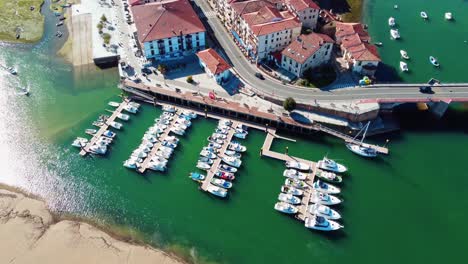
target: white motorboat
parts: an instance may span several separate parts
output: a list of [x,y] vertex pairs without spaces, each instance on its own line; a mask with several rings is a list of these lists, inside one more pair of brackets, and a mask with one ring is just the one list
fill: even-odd
[[231,182],[224,179],[217,178],[213,178],[211,181],[212,184],[217,186],[220,187],[227,189],[231,188],[232,187],[232,183]]
[[223,140],[227,138],[227,136],[223,134],[215,133],[210,136],[215,139],[218,139]]
[[216,149],[220,149],[222,146],[220,144],[211,142],[208,144],[208,147],[211,147]]
[[154,144],[148,141],[146,141],[144,140],[139,146],[139,148],[147,148],[149,149],[153,147],[154,145]]
[[80,148],[85,147],[88,142],[88,139],[86,138],[81,137],[77,137],[72,143],[73,148],[74,147],[76,147]]
[[158,162],[166,164],[168,163],[168,159],[162,156],[156,155],[152,157],[150,161],[154,162]]
[[163,150],[158,150],[157,152],[156,150],[156,155],[163,158],[168,159],[170,158],[172,153],[161,151]]
[[100,145],[94,144],[96,145],[92,145],[89,149],[91,153],[100,155],[104,155],[107,151],[107,147],[104,145]]
[[410,58],[405,50],[400,50],[401,57],[407,60],[410,59]]
[[233,135],[235,137],[241,139],[245,139],[248,134],[246,133],[235,132]]
[[170,120],[166,118],[157,118],[153,121],[155,121],[155,125],[166,125],[166,127],[170,124]]
[[124,160],[123,166],[127,168],[134,169],[136,169],[138,166],[136,160],[131,158],[132,159],[129,159],[125,161]]
[[210,147],[203,147],[202,150],[205,150],[212,153],[216,153],[214,154],[218,153],[218,150],[214,148]]
[[177,144],[179,143],[179,139],[177,137],[173,136],[168,136],[163,139],[166,141],[171,142]]
[[340,188],[334,186],[330,184],[324,182],[320,180],[316,180],[312,185],[312,188],[315,190],[325,193],[333,194],[337,194],[341,192]]
[[222,158],[222,161],[231,166],[238,168],[241,166],[242,162],[241,160],[234,157],[233,157],[226,156]]
[[400,34],[398,30],[399,29],[390,29],[390,34],[393,39],[398,39],[400,38]]
[[220,170],[228,172],[233,173],[237,172],[237,168],[235,168],[225,164],[221,164],[219,167]]
[[314,191],[311,195],[310,199],[310,203],[316,203],[326,205],[334,205],[339,204],[343,201],[341,200],[335,196],[328,194],[316,191]]
[[290,168],[304,171],[308,171],[312,168],[310,166],[302,162],[296,161],[290,160],[292,161],[286,161],[285,164],[287,168]]
[[342,177],[335,174],[336,173],[326,171],[318,170],[317,170],[315,175],[319,178],[330,182],[337,183],[341,183],[342,181]]
[[211,167],[211,165],[207,163],[199,161],[198,160],[196,167],[199,169],[208,171],[206,170],[209,170]]
[[291,194],[297,196],[301,196],[303,195],[303,191],[299,189],[295,188],[291,186],[289,186],[283,185],[281,188],[281,192]]
[[398,5],[394,5],[394,9],[398,9]]
[[110,126],[116,129],[121,129],[123,125],[124,124],[117,122],[113,121],[109,123],[109,127]]
[[187,125],[179,123],[175,123],[174,127],[176,127],[185,131],[188,127]]
[[215,133],[217,133],[227,135],[229,131],[229,129],[224,127],[223,128],[219,128],[219,127],[215,129]]
[[209,185],[207,188],[207,191],[212,194],[219,197],[225,198],[227,196],[228,192],[226,189],[213,185]]
[[224,154],[229,156],[239,158],[239,160],[242,156],[241,154],[235,151],[231,150],[226,150],[224,153]]
[[213,153],[206,150],[202,150],[200,153],[200,156],[206,157],[211,159],[215,159],[217,157],[216,154]]
[[191,172],[190,174],[189,172],[189,177],[193,180],[198,182],[202,182],[206,177],[205,175],[195,172]]
[[306,174],[303,173],[298,171],[295,169],[287,169],[283,171],[283,176],[293,179],[304,180],[306,179]]
[[426,12],[425,11],[421,11],[420,14],[420,16],[424,19],[428,19],[428,16]]
[[175,134],[181,136],[183,136],[185,134],[185,130],[177,126],[175,126],[171,128],[170,131]]
[[139,150],[136,150],[132,152],[131,157],[138,158],[145,158],[149,155],[148,154],[144,152]]
[[198,161],[201,162],[208,163],[206,164],[212,165],[214,162],[215,161],[211,159],[206,157],[200,157]]
[[392,27],[395,26],[396,22],[395,24],[395,18],[394,17],[390,17],[388,20],[388,25]]
[[86,134],[91,135],[95,135],[97,131],[97,129],[86,129],[85,132]]
[[18,72],[17,71],[14,67],[8,67],[6,68],[9,73],[13,75],[17,75]]
[[288,203],[282,202],[277,202],[274,207],[274,209],[283,213],[290,214],[294,214],[298,212],[298,208]]
[[172,154],[174,150],[171,148],[164,146],[160,146],[159,149],[160,150],[167,153],[171,153]]
[[328,206],[320,204],[310,204],[308,208],[309,213],[327,218],[327,219],[336,220],[340,219],[342,217],[341,216],[337,211],[332,209]]
[[436,58],[432,56],[430,56],[429,59],[430,63],[436,67],[439,67],[440,65]]
[[192,119],[197,118],[197,114],[195,112],[187,110],[184,110],[182,113],[182,115],[192,118]]
[[278,197],[278,200],[284,202],[292,204],[300,204],[302,200],[292,194],[280,193]]
[[233,141],[229,144],[228,148],[231,150],[233,150],[239,152],[244,152],[248,149],[246,147],[235,141]]
[[152,143],[154,143],[158,142],[158,140],[155,136],[146,134],[147,135],[144,135],[142,139],[148,141]]
[[407,63],[406,63],[402,61],[400,61],[400,67],[401,71],[406,72],[410,71],[409,70]]
[[148,147],[146,146],[138,146],[140,147],[135,150],[136,152],[137,150],[140,151],[147,153],[148,153],[152,150]]
[[117,118],[122,119],[120,120],[128,121],[130,117],[129,115],[121,113],[120,112],[117,116]]
[[310,186],[305,183],[304,181],[298,180],[287,178],[285,181],[285,185],[288,186],[290,186],[299,189],[309,188]]
[[331,171],[337,173],[343,173],[347,171],[347,168],[343,165],[338,163],[331,159],[324,157],[323,159],[317,162],[318,169],[319,168],[324,170]]
[[119,107],[120,105],[120,103],[111,101],[111,102],[108,103],[109,106],[115,107]]
[[219,121],[219,125],[230,126],[232,125],[232,121],[227,119],[222,119],[220,120]]
[[148,165],[148,169],[152,169],[151,170],[164,172],[166,169],[166,164],[162,162],[150,162]]
[[149,134],[155,136],[163,133],[165,129],[162,127],[157,126],[155,127],[150,127],[147,132]]
[[343,228],[343,226],[332,220],[328,220],[325,218],[321,216],[313,216],[311,217],[307,217],[305,220],[305,224],[304,222],[305,227],[312,229],[323,231],[334,231]]
[[161,142],[161,145],[164,146],[174,149],[177,147],[177,143],[164,140],[164,141]]
[[450,12],[446,12],[444,16],[446,20],[452,20],[453,18],[452,13]]
[[172,120],[174,116],[174,113],[168,112],[163,112],[161,116],[159,117],[162,119]]
[[104,145],[108,145],[112,143],[113,139],[101,136],[97,141],[98,144]]
[[176,108],[173,106],[168,105],[164,105],[162,108],[163,111],[167,112],[172,113],[176,112]]
[[109,130],[106,130],[102,135],[109,138],[114,138],[116,135],[117,134]]
[[176,123],[183,124],[187,126],[188,127],[190,127],[192,123],[191,122],[191,121],[186,119],[182,117],[178,117],[180,118],[176,119]]
[[135,108],[139,108],[141,105],[138,103],[130,101],[129,103],[128,101],[128,104],[134,106]]
[[128,112],[131,113],[135,114],[136,112],[137,114],[138,108],[132,105],[128,104],[123,108],[123,109]]

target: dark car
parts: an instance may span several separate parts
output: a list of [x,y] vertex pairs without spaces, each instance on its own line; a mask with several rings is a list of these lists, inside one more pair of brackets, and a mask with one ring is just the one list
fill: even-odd
[[261,73],[257,72],[255,73],[255,77],[260,78],[258,79],[264,80],[264,77]]
[[430,94],[434,94],[434,91],[433,91],[431,86],[421,86],[419,89],[421,93]]

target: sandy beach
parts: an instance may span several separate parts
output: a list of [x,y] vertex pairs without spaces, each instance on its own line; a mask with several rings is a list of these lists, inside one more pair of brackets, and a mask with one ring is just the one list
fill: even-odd
[[106,264],[125,263],[180,264],[184,262],[169,254],[154,248],[132,244],[118,240],[93,226],[82,222],[56,219],[48,209],[46,204],[41,200],[28,197],[16,191],[0,188],[0,236],[4,238],[0,243],[0,258],[2,263],[46,263],[50,264],[69,263],[95,263]]

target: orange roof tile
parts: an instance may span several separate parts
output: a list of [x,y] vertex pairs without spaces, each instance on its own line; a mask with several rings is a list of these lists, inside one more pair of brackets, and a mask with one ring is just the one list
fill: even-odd
[[287,3],[293,7],[296,11],[300,11],[304,10],[308,8],[316,9],[320,9],[320,8],[316,3],[311,0],[286,0],[286,4]]
[[205,50],[201,51],[196,54],[203,62],[210,71],[211,73],[215,74],[219,74],[231,68],[231,67],[214,49],[210,48]]
[[301,64],[305,63],[305,61],[309,58],[325,43],[335,43],[329,36],[322,34],[316,33],[312,33],[307,35],[301,35],[282,51],[282,55],[289,57],[294,60]]

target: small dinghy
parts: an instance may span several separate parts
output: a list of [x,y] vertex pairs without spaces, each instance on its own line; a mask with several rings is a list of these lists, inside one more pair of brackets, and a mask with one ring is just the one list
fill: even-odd
[[394,39],[398,39],[400,38],[400,34],[398,30],[399,29],[392,29],[390,30],[390,34],[393,40]]
[[402,61],[400,61],[400,67],[401,71],[406,72],[410,71],[409,70],[407,63],[406,63]]
[[394,17],[390,17],[388,20],[388,25],[391,27],[395,26],[396,22],[395,24],[395,18]]
[[116,107],[120,106],[120,103],[111,101],[111,102],[108,103],[109,106]]
[[428,19],[428,16],[426,12],[425,11],[421,11],[420,14],[421,18],[426,19]]
[[410,58],[405,50],[400,50],[401,57],[407,60],[410,59]]
[[437,67],[441,66],[440,65],[436,58],[432,56],[430,56],[429,59],[430,63],[434,66]]
[[446,12],[444,16],[446,20],[450,20],[449,21],[453,19],[452,13],[450,12]]

